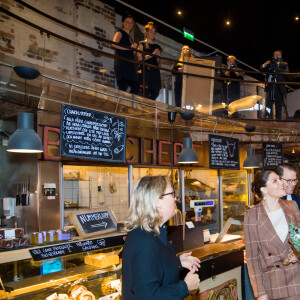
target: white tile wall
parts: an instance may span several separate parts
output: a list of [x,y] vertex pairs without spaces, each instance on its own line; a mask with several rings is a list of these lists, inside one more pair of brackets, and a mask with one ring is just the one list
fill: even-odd
[[[98,185],[102,185],[103,189],[102,196],[105,202],[105,206],[109,207],[114,213],[118,221],[124,221],[126,218],[128,210],[128,173],[126,167],[91,167],[71,166],[64,166],[64,173],[68,173],[74,171],[79,171],[84,169],[86,173],[86,177],[87,181],[64,181],[64,201],[69,201],[78,202],[79,206],[89,207],[89,202],[90,196],[92,203],[92,208],[98,208],[102,207],[98,202]],[[116,191],[114,193],[110,187],[110,182],[114,183]],[[91,196],[90,194],[90,185],[91,187]]]

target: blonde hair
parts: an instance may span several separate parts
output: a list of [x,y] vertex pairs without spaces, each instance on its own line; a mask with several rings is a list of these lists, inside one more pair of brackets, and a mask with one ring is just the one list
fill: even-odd
[[233,59],[236,60],[236,57],[232,55],[231,55],[227,57],[227,60]]
[[[189,54],[188,61],[193,59],[194,58],[192,54],[189,46],[188,45],[184,45],[182,48],[181,53],[181,55],[178,61],[182,61],[180,62],[186,61],[184,58],[184,54],[183,49],[184,47],[188,47],[190,51],[189,50]],[[179,62],[175,65],[180,66],[184,65],[182,64],[184,63],[179,63]]]
[[159,175],[157,176],[145,176],[140,179],[135,186],[131,196],[131,201],[128,218],[125,224],[126,229],[129,231],[135,228],[139,227],[148,232],[152,232],[159,236],[160,233],[159,226],[162,220],[162,218],[159,213],[157,209],[156,204],[157,200],[160,199],[166,189],[169,181],[166,176]]
[[183,49],[184,47],[188,47],[189,49],[189,58],[193,58],[193,56],[191,52],[190,47],[188,45],[184,45],[182,48],[181,53],[181,57],[180,55],[179,61],[184,61],[184,54]]
[[157,32],[157,28],[154,24],[153,22],[147,22],[149,23],[145,25],[145,35],[147,31],[148,32],[150,28],[156,29],[155,30],[155,32]]

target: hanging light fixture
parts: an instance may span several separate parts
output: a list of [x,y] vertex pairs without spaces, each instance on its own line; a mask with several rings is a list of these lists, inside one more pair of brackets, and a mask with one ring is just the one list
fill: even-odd
[[255,156],[255,152],[253,148],[252,147],[248,147],[250,148],[247,148],[247,157],[244,162],[243,164],[243,168],[259,168],[259,163],[256,157]]
[[[17,130],[13,133],[8,142],[8,152],[25,153],[39,153],[43,152],[43,148],[42,143],[40,138],[34,130],[34,116],[32,113],[24,112],[19,112],[17,118]],[[27,100],[26,96],[27,92],[26,90],[27,86],[27,79],[31,80],[36,78],[40,75],[39,71],[32,68],[20,66],[13,67],[13,68],[17,75],[25,80],[24,102],[26,111],[27,107]]]
[[42,143],[40,138],[34,130],[34,116],[32,113],[20,112],[17,117],[17,129],[10,138],[8,143],[8,147],[7,152],[27,153],[39,153],[43,152],[43,148]]
[[193,150],[192,145],[192,139],[189,137],[185,137],[183,140],[183,148],[181,152],[178,157],[178,163],[181,164],[187,164],[198,163],[198,157],[195,151]]

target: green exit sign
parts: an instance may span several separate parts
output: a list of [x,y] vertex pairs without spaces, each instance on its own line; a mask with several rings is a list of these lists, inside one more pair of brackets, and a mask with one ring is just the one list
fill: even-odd
[[194,33],[190,32],[192,31],[187,30],[184,28],[183,34],[184,32],[184,37],[192,41],[194,41]]

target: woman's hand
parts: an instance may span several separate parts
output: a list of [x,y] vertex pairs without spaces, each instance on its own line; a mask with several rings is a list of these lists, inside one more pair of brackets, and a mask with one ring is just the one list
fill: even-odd
[[160,56],[160,54],[161,54],[159,49],[157,48],[151,53],[158,56]]
[[287,257],[289,262],[291,263],[295,263],[299,260],[298,259],[292,251],[289,255],[288,253],[288,257]]
[[181,264],[183,267],[189,269],[190,271],[194,270],[198,271],[200,267],[200,260],[198,258],[191,256],[192,252],[188,252],[179,256]]
[[199,287],[200,280],[198,274],[195,274],[195,268],[188,273],[184,279],[184,280],[187,285],[188,290],[190,291],[198,289]]
[[135,43],[131,45],[131,48],[135,49],[139,46]]
[[257,298],[257,300],[269,300],[269,298],[267,294],[266,294],[264,295],[263,295]]

